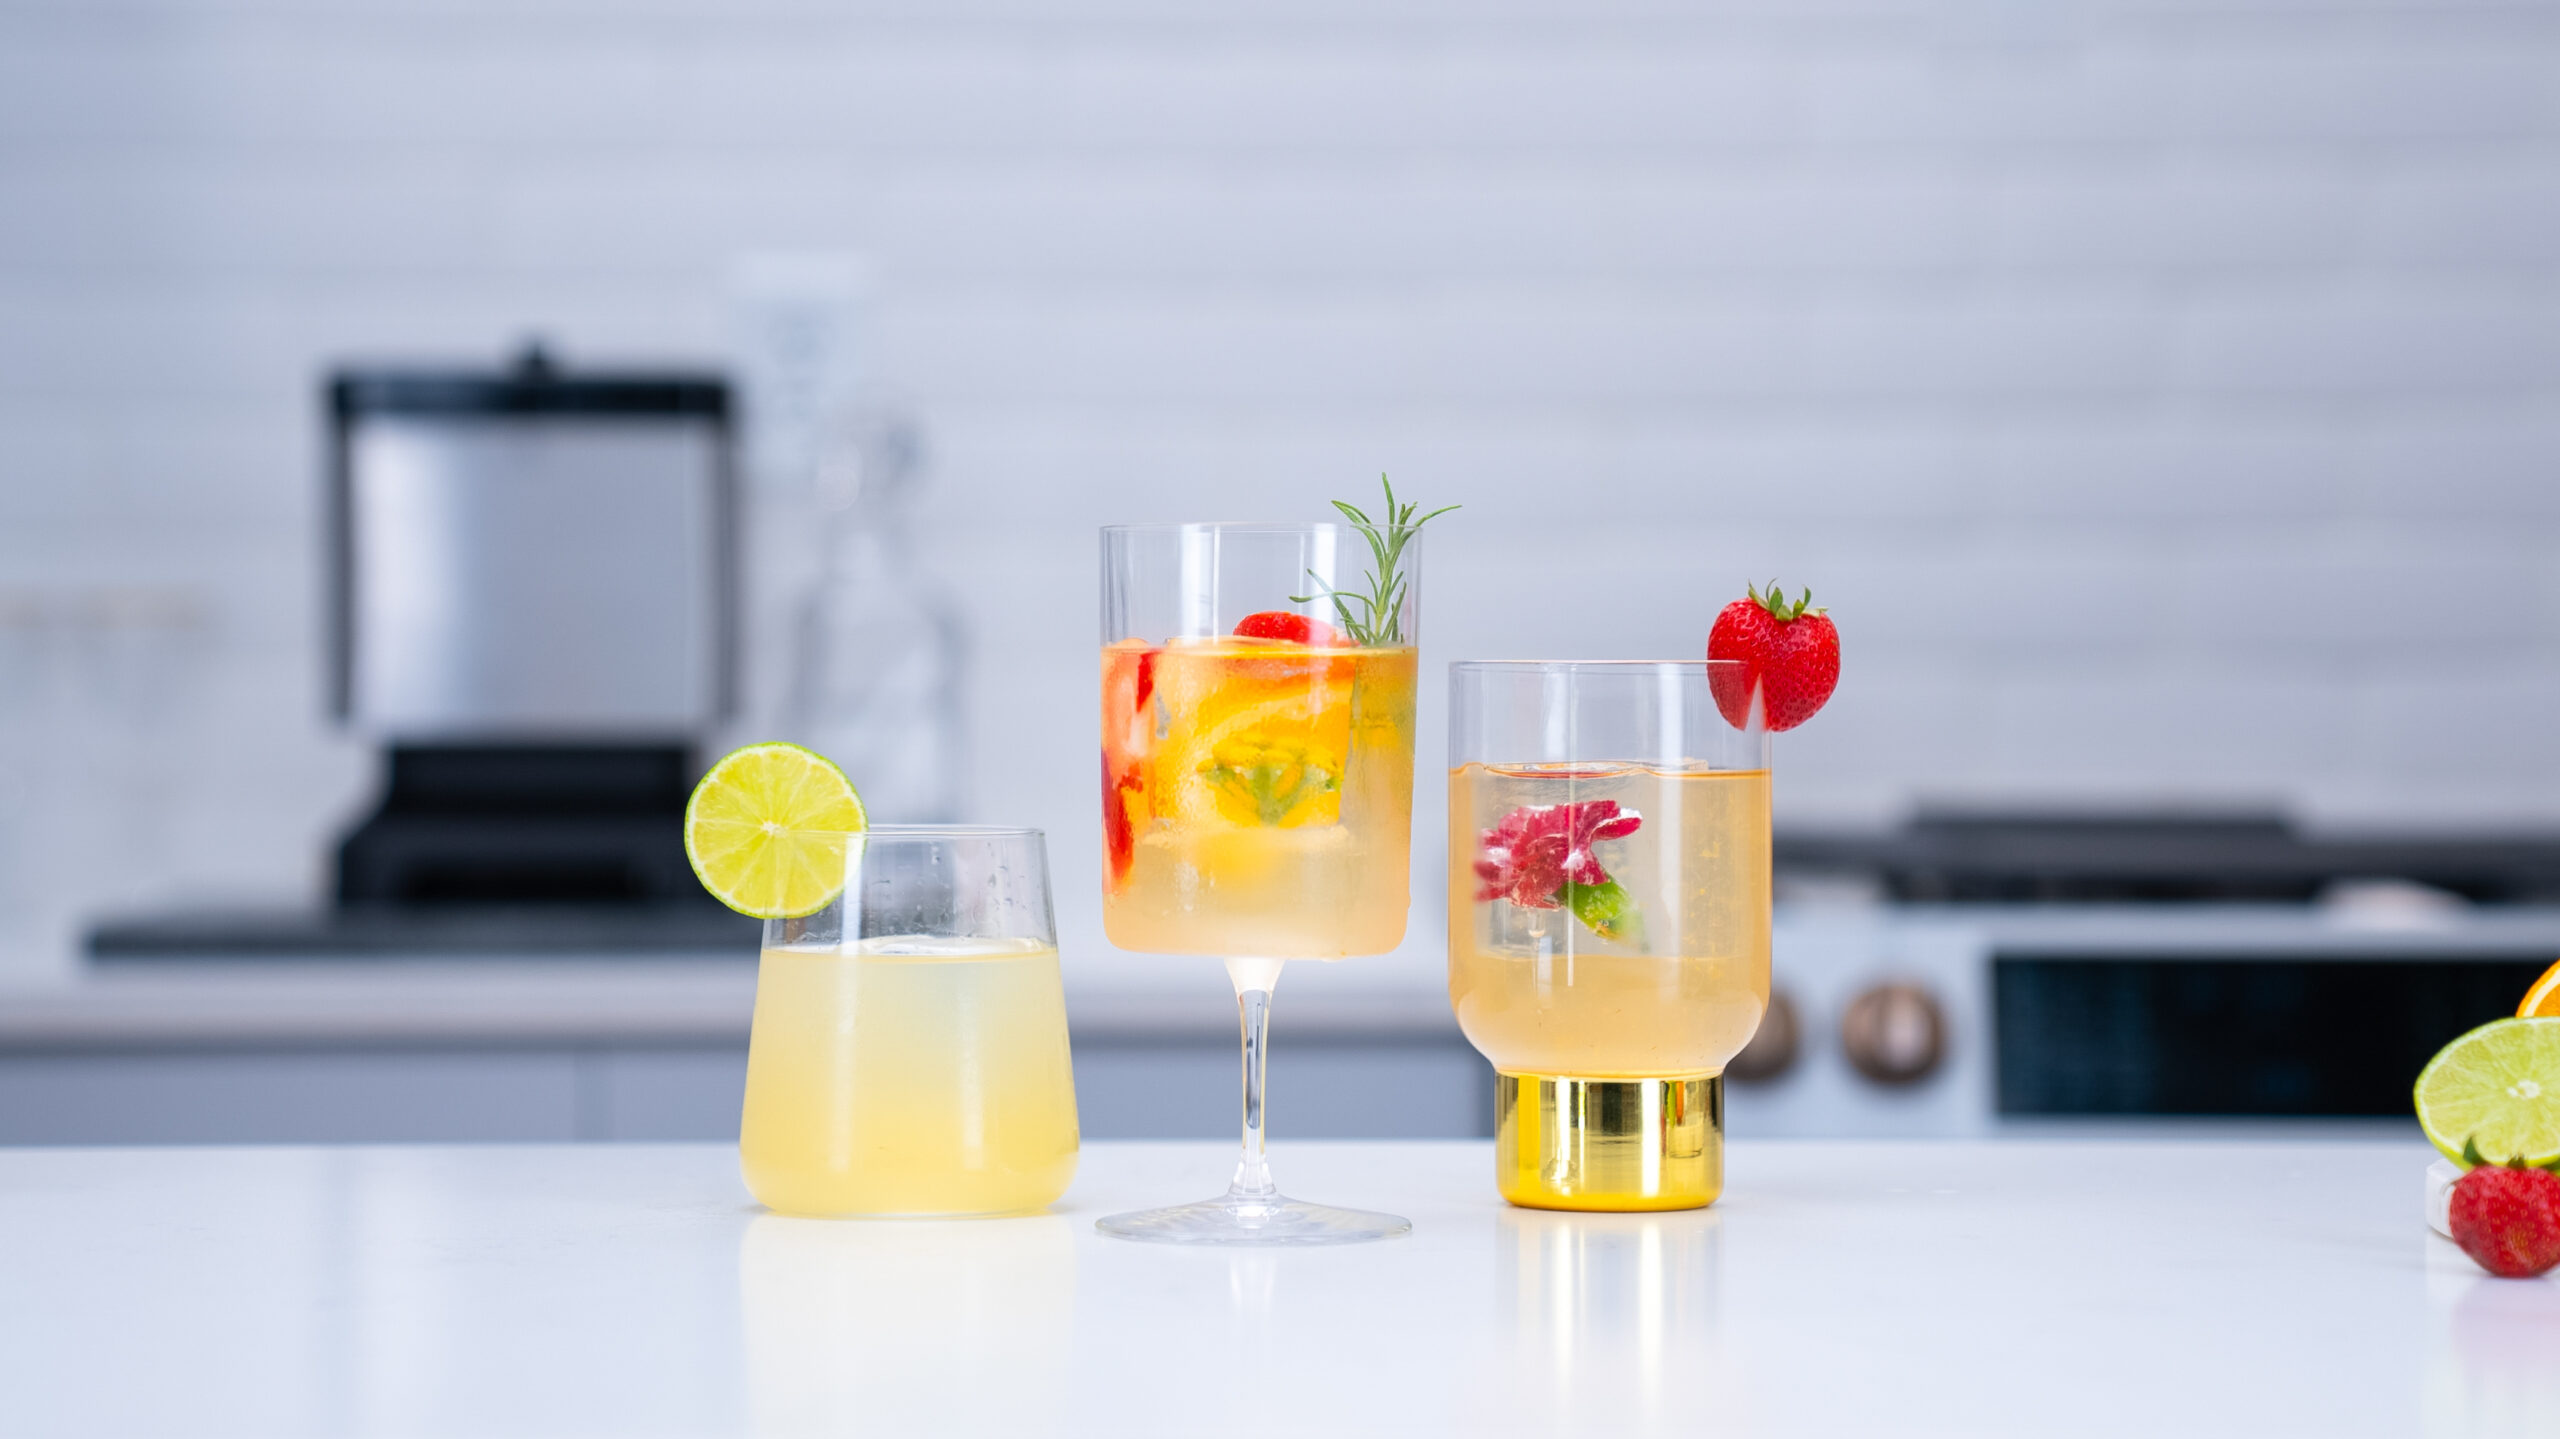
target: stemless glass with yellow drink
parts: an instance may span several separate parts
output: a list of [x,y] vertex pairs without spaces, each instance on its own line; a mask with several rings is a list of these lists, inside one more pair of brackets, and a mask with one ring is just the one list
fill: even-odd
[[1037,830],[940,825],[867,827],[851,788],[827,761],[793,746],[756,746],[722,761],[698,792],[687,826],[697,870],[724,902],[765,919],[739,1148],[747,1188],[773,1211],[797,1215],[995,1215],[1039,1210],[1063,1194],[1077,1167],[1079,1132],[1043,838]]
[[1243,1153],[1226,1194],[1196,1203],[1105,1218],[1101,1231],[1134,1240],[1216,1245],[1327,1244],[1387,1237],[1410,1229],[1399,1217],[1293,1201],[1277,1192],[1264,1151],[1264,1083],[1268,1004],[1285,961],[1384,954],[1402,942],[1407,918],[1418,628],[1418,513],[1389,494],[1381,519],[1345,507],[1354,523],[1125,525],[1103,531],[1102,729],[1106,933],[1122,949],[1224,958],[1238,997],[1243,1054]]
[[1664,1210],[1711,1204],[1722,1188],[1722,1069],[1757,1029],[1770,991],[1770,746],[1756,707],[1738,729],[1718,711],[1710,662],[1461,662],[1450,667],[1449,986],[1463,1033],[1496,1067],[1497,1184],[1513,1204],[1553,1209]]

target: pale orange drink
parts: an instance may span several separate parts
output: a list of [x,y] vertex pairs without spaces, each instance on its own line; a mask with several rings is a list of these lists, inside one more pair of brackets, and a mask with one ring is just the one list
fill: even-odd
[[1769,835],[1770,776],[1767,770],[1663,770],[1634,765],[1500,767],[1471,763],[1452,772],[1449,793],[1451,836],[1484,835],[1510,815],[1608,803],[1618,816],[1640,816],[1641,829],[1591,845],[1593,855],[1628,898],[1622,918],[1598,930],[1565,905],[1547,909],[1483,898],[1479,855],[1464,844],[1451,845],[1449,971],[1452,1004],[1467,1038],[1504,1073],[1608,1078],[1714,1074],[1749,1041],[1766,1009],[1770,982]]
[[1329,959],[1383,953],[1400,944],[1406,924],[1417,650],[1229,638],[1168,644],[1128,641],[1105,647],[1102,660],[1107,865],[1104,911],[1107,935],[1120,948],[1145,952]]

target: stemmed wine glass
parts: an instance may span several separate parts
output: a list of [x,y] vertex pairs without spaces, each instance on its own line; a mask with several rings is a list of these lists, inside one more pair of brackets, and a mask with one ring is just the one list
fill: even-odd
[[1363,1241],[1408,1232],[1402,1217],[1295,1201],[1278,1193],[1264,1151],[1265,1037],[1273,988],[1286,961],[1384,954],[1401,943],[1407,921],[1418,631],[1416,525],[1409,507],[1390,510],[1385,523],[1185,524],[1106,527],[1102,534],[1102,729],[1106,933],[1124,950],[1223,957],[1238,996],[1243,1059],[1243,1151],[1226,1194],[1194,1203],[1107,1217],[1098,1228],[1123,1238],[1188,1244],[1305,1245]]

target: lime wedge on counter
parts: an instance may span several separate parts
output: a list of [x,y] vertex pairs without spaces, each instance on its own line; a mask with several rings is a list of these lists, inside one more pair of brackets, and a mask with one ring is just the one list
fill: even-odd
[[2428,1140],[2459,1164],[2467,1140],[2494,1163],[2519,1157],[2531,1164],[2546,1165],[2560,1159],[2560,1018],[2506,1018],[2476,1028],[2444,1046],[2423,1069],[2414,1086],[2415,1113]]
[[838,897],[846,884],[849,842],[867,828],[867,814],[852,784],[834,763],[802,746],[772,741],[739,748],[719,760],[696,786],[685,811],[684,838],[688,858],[698,879],[713,896],[737,912],[760,918],[788,918],[815,913]]

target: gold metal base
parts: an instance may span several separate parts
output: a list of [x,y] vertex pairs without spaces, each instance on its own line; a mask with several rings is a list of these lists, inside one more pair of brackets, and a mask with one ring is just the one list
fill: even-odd
[[1719,1197],[1722,1178],[1722,1075],[1702,1074],[1630,1080],[1501,1073],[1497,1077],[1496,1161],[1498,1186],[1508,1202],[1525,1207],[1589,1211],[1655,1211],[1703,1207]]

